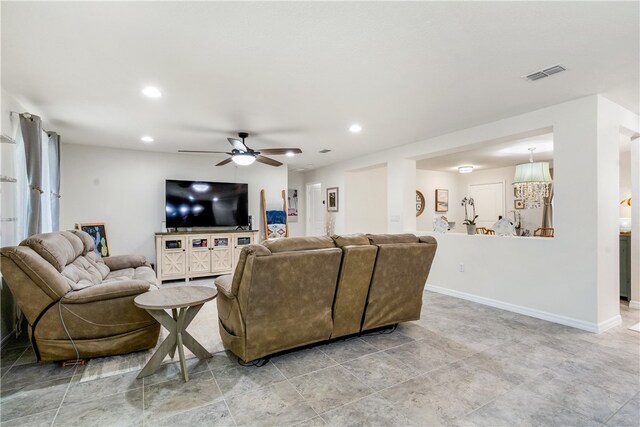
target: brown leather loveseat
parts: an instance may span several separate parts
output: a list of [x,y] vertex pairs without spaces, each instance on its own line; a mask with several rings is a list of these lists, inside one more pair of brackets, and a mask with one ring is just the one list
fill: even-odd
[[76,347],[80,358],[87,358],[126,353],[154,347],[158,338],[160,326],[146,311],[135,306],[132,300],[138,295],[156,287],[155,275],[143,256],[127,255],[102,258],[94,252],[92,238],[86,232],[71,230],[31,236],[16,247],[5,247],[0,250],[0,268],[4,278],[29,324],[28,331],[38,360],[67,360],[76,358]]
[[251,361],[285,350],[420,318],[423,290],[438,245],[433,237],[417,237],[411,234],[385,235],[359,235],[327,237],[323,236],[268,240],[259,245],[251,245],[243,249],[234,275],[220,276],[215,283],[219,292],[217,300],[220,333],[224,345],[244,361]]

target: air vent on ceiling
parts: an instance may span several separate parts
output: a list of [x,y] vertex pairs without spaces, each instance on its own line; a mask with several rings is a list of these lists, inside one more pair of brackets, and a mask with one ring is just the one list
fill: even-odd
[[323,149],[318,152],[323,154],[331,152],[331,150],[329,149]]
[[566,71],[565,67],[561,65],[554,65],[543,70],[539,71],[523,76],[522,78],[530,81],[534,81],[542,79],[561,72]]

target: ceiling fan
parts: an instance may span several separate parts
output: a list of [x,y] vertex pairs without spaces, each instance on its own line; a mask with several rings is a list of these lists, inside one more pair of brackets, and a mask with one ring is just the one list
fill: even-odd
[[256,162],[254,161],[276,167],[283,165],[278,161],[261,154],[278,155],[286,155],[290,156],[302,153],[302,150],[298,148],[282,148],[264,149],[257,151],[250,148],[246,145],[245,140],[250,134],[241,131],[238,135],[241,140],[236,138],[227,138],[232,147],[231,152],[210,151],[188,150],[178,150],[178,152],[185,153],[205,153],[228,154],[230,157],[216,164],[216,166],[224,166],[232,161],[238,165],[245,166]]

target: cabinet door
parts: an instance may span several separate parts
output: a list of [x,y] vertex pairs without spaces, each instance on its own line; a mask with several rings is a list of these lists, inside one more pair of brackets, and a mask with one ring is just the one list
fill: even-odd
[[162,274],[163,278],[174,276],[184,276],[186,271],[186,264],[184,248],[179,250],[168,250],[163,252],[162,257]]
[[189,245],[189,271],[190,275],[205,274],[211,272],[211,265],[209,241],[210,242],[209,236],[204,236],[196,235],[188,237]]
[[162,239],[162,246],[161,250],[162,254],[161,269],[162,267],[162,278],[180,277],[184,277],[187,269],[186,260],[186,256],[185,239],[182,237],[166,237]]
[[255,243],[255,237],[254,233],[238,233],[234,235],[234,252],[232,269],[235,271],[236,266],[239,260],[242,249],[246,246]]
[[212,235],[213,244],[211,250],[211,272],[226,272],[230,271],[232,266],[231,247],[231,235]]

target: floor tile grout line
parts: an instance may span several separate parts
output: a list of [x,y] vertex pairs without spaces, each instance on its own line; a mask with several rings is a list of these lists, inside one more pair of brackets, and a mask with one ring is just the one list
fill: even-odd
[[24,354],[30,347],[31,346],[27,346],[19,356],[12,362],[10,366],[2,377],[6,376],[13,368],[17,362]]
[[270,361],[278,371],[284,377],[287,382],[296,392],[303,400],[306,404],[307,403],[312,410],[316,416],[303,420],[295,424],[299,424],[308,420],[310,420],[320,415],[315,409],[300,392],[290,381],[288,377],[283,373],[273,361]]
[[634,399],[640,394],[640,392],[638,392],[635,394],[621,406],[603,422],[601,423],[607,425],[608,425],[608,423],[615,415]]
[[221,398],[235,426],[237,427],[238,425],[231,411],[223,391],[219,384],[211,366],[207,363],[208,369],[211,374],[216,385],[221,394]]
[[73,377],[74,377],[78,369],[78,365],[77,364],[74,368],[74,372],[72,376],[70,378],[62,398],[54,416],[51,423],[51,427],[53,427],[53,426],[62,407],[67,394],[70,388],[73,381]]

